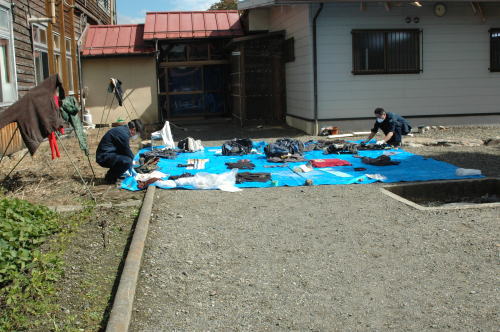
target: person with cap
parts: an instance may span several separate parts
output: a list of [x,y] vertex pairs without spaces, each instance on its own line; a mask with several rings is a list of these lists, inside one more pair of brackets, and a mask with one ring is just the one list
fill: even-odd
[[143,125],[140,119],[136,119],[131,121],[126,125],[116,127],[111,129],[104,135],[99,144],[96,153],[96,162],[101,166],[109,169],[104,179],[107,184],[113,184],[128,170],[132,168],[134,156],[130,147],[130,139],[134,140],[143,134]]
[[375,136],[380,128],[385,135],[382,140],[377,141],[377,144],[382,145],[386,144],[394,146],[400,146],[402,142],[402,136],[409,134],[411,131],[411,127],[408,121],[401,116],[397,114],[391,112],[387,112],[382,108],[376,108],[374,112],[375,113],[376,121],[373,128],[371,129],[371,133],[367,139],[361,143],[365,144],[375,137]]

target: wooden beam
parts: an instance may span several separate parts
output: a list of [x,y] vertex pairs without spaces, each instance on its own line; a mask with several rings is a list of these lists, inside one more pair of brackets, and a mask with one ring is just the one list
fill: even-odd
[[[47,43],[48,49],[49,71],[49,75],[56,73],[55,67],[54,54],[53,32],[53,25],[51,21],[49,21],[47,25]],[[49,0],[45,0],[45,4],[46,14],[47,18],[52,16],[51,8]]]
[[391,3],[389,2],[385,2],[384,5],[386,11],[389,12],[391,9]]
[[73,86],[75,97],[81,102],[79,94],[79,75],[77,59],[77,41],[75,33],[74,18],[74,14],[75,0],[72,0],[69,15],[69,23],[71,31],[71,52],[73,79]]
[[65,23],[65,19],[64,2],[63,0],[59,2],[59,16],[60,44],[60,48],[62,68],[62,76],[63,86],[67,94],[69,91],[69,87],[70,87],[68,75],[66,56],[66,40]]

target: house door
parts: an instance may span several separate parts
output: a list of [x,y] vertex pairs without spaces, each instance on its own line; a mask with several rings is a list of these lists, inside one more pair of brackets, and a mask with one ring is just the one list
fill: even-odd
[[283,56],[283,45],[284,35],[275,33],[251,37],[245,37],[233,40],[235,46],[232,52],[230,73],[231,81],[232,115],[243,125],[249,121],[256,120],[267,123],[279,123],[284,121],[286,107],[285,90],[285,74]]

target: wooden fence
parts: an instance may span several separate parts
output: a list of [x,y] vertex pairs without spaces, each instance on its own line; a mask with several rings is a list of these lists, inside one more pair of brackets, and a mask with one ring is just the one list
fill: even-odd
[[[16,131],[17,125],[15,122],[6,126],[0,130],[0,156],[4,154],[9,155],[20,150],[24,148],[24,145],[19,131]],[[8,146],[11,140],[10,146],[6,152],[7,145]],[[12,137],[14,133],[14,137]]]

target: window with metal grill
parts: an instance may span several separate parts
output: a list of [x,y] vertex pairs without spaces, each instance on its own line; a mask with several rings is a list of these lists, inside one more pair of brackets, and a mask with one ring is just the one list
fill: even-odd
[[500,29],[491,29],[490,32],[490,71],[493,72],[500,72]]
[[417,73],[421,73],[420,58],[420,30],[352,30],[352,36],[353,58],[353,68],[352,73],[356,75],[365,74],[394,74]]

